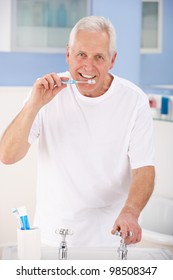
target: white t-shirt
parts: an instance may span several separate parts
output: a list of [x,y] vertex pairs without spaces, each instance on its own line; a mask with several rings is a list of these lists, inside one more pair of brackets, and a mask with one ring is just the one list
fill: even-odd
[[[30,144],[39,136],[39,159],[38,178],[37,201],[35,219],[35,225],[41,229],[42,241],[48,244],[57,246],[61,239],[54,231],[58,228],[68,228],[74,232],[73,236],[68,236],[68,246],[111,246],[119,243],[119,239],[111,234],[112,227],[127,197],[131,176],[131,169],[154,164],[153,157],[153,125],[147,96],[136,86],[127,80],[114,76],[111,86],[104,95],[94,98],[82,96],[75,85],[69,85],[64,89],[50,102],[40,110],[33,124],[29,138]],[[70,77],[69,71],[59,75]]]

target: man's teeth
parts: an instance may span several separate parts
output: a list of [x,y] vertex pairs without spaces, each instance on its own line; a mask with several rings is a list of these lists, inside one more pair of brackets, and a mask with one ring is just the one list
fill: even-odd
[[93,79],[95,76],[88,75],[84,74],[81,74],[82,77],[89,79]]

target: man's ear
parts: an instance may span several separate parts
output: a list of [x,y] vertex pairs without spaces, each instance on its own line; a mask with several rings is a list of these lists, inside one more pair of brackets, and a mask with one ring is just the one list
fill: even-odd
[[112,57],[111,60],[110,68],[108,69],[112,69],[114,65],[117,55],[117,52],[115,52]]

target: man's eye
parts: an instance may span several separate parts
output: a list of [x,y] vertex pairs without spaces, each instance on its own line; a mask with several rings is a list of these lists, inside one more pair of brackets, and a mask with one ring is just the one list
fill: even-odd
[[81,57],[86,57],[86,54],[84,53],[79,53],[78,56]]
[[99,55],[97,55],[96,58],[98,60],[103,60],[104,59],[103,56]]

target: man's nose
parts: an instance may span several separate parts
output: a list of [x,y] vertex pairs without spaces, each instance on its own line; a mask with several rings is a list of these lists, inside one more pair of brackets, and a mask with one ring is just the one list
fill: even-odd
[[94,58],[90,57],[87,57],[84,64],[87,70],[92,69],[93,69],[94,63]]

